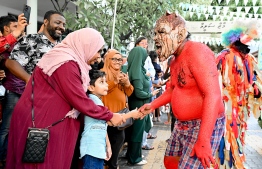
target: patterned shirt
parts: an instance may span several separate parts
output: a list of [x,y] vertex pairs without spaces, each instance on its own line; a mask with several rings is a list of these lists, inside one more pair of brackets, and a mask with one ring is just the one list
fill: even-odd
[[[9,57],[9,59],[11,59],[15,60],[21,64],[23,66],[27,73],[32,74],[33,71],[36,65],[45,53],[52,49],[56,44],[50,42],[46,36],[42,34],[29,34],[29,35],[22,37],[16,44],[13,48],[13,49]],[[16,93],[21,94],[23,93],[25,86],[25,82],[19,79],[12,74],[8,71],[5,79],[3,84],[6,89]]]
[[14,47],[13,51],[11,52],[10,59],[16,60],[18,62],[24,67],[27,72],[27,73],[32,74],[33,71],[35,67],[38,62],[42,57],[45,53],[52,49],[56,44],[53,43],[49,41],[47,37],[43,34],[30,34],[20,39]]

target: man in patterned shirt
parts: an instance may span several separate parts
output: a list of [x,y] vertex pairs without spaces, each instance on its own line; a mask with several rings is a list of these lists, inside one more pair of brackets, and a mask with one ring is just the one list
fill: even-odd
[[10,57],[10,58],[15,60],[19,62],[25,69],[30,75],[33,71],[37,63],[42,57],[45,53],[51,49],[59,42],[63,32],[65,31],[65,19],[62,13],[55,11],[47,11],[44,17],[44,28],[42,33],[36,34],[30,34],[26,36],[19,40],[17,44],[15,45]]
[[[36,65],[43,55],[55,46],[60,40],[62,34],[65,30],[65,19],[62,13],[55,11],[47,11],[44,17],[44,28],[42,33],[36,34],[30,34],[23,37],[17,42],[13,49],[9,58],[14,60],[20,63],[28,74],[32,73]],[[5,126],[2,125],[0,129],[0,156],[3,156],[3,160],[6,153],[7,145],[7,137],[8,135],[10,122],[13,110],[17,102],[24,90],[25,84],[21,85],[16,85],[22,82],[18,80],[22,79],[26,79],[24,78],[25,72],[20,71],[16,71],[14,74],[16,77],[21,78],[14,81],[10,81],[9,85],[14,86],[14,90],[7,90],[4,106],[3,113],[9,115],[5,122]],[[28,77],[26,81],[30,80]]]

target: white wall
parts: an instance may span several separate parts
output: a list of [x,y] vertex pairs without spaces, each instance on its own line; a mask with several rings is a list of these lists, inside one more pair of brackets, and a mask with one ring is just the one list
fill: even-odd
[[[17,15],[21,14],[22,12],[23,7],[21,7],[21,11],[10,8],[0,5],[0,16],[4,16],[9,14],[8,13],[12,14]],[[38,16],[37,19],[39,22],[43,22],[43,17]]]

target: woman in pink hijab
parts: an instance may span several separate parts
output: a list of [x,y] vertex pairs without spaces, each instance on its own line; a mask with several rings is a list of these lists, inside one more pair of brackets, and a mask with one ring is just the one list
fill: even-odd
[[[124,120],[121,115],[115,113],[111,113],[107,108],[95,105],[86,95],[87,87],[89,84],[89,78],[88,73],[91,68],[89,63],[99,57],[102,48],[104,44],[104,39],[98,31],[90,28],[84,28],[70,34],[59,44],[43,56],[39,62],[23,94],[15,107],[12,117],[8,141],[7,164],[7,168],[14,169],[69,169],[70,167],[80,127],[80,121],[77,117],[79,113],[98,119],[109,121],[114,125],[121,124]],[[50,133],[50,137],[47,149],[44,163],[22,163],[22,157],[26,141],[28,127],[32,127],[32,105],[34,109],[35,126],[38,128],[44,128],[66,117],[63,121],[49,128]],[[31,97],[33,90],[33,100]]]

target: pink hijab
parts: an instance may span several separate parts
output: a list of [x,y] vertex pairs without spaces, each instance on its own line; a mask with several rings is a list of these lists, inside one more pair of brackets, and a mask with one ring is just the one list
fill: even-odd
[[[71,33],[70,33],[61,43],[57,45],[52,49],[44,55],[37,65],[41,68],[43,72],[49,76],[51,76],[54,71],[58,68],[65,63],[69,61],[75,61],[80,68],[81,74],[82,83],[83,82],[82,86],[85,92],[86,91],[90,81],[89,75],[89,71],[92,67],[86,63],[102,48],[105,43],[103,37],[99,32],[94,29],[90,28],[84,28]],[[79,114],[78,110],[73,109],[65,115],[76,119]]]
[[89,77],[89,71],[92,67],[86,63],[100,50],[105,43],[102,36],[99,32],[94,29],[90,28],[84,28],[71,33],[59,44],[57,45],[43,56],[43,58],[39,61],[37,65],[41,68],[43,72],[49,76],[51,76],[54,71],[58,68],[65,63],[69,61],[75,61],[79,65],[81,72],[81,77],[83,84],[82,84],[84,91],[87,91],[87,86],[88,88],[90,79]]

